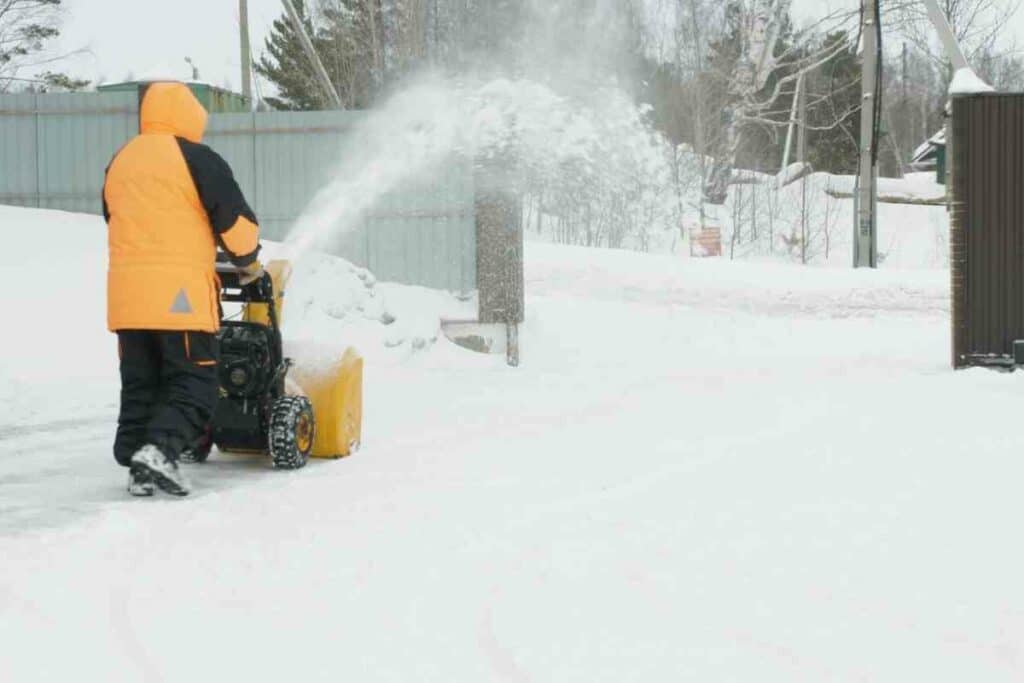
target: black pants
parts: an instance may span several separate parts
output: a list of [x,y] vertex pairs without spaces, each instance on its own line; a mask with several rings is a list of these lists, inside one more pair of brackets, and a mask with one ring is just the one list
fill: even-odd
[[181,452],[196,441],[209,424],[218,396],[217,362],[219,353],[216,336],[208,332],[119,331],[118,335],[120,359],[121,399],[114,455],[120,465],[129,466],[132,455],[141,447],[148,444],[157,445],[169,458],[176,459]]

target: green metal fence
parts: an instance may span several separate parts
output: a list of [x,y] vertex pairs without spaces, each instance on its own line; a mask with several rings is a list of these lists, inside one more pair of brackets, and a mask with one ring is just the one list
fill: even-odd
[[[115,152],[138,131],[138,95],[134,91],[35,95],[0,95],[0,204],[100,213],[103,172]],[[474,179],[471,161],[454,157],[432,178],[395,188],[374,205],[357,228],[332,241],[330,251],[374,272],[378,279],[466,292],[477,289]],[[264,235],[269,239],[284,240],[292,224],[327,181],[352,142],[353,130],[366,112],[273,112],[210,115],[206,142],[226,158],[259,218]]]
[[138,130],[137,95],[129,93],[89,94],[72,94],[0,95],[0,203],[31,207],[95,213],[101,212],[100,192],[102,188],[104,170],[115,152]]

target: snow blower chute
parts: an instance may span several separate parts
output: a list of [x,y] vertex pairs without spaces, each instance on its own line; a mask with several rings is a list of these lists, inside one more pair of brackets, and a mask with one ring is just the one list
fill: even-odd
[[268,454],[277,469],[296,469],[304,466],[309,458],[342,458],[357,450],[361,437],[363,360],[352,348],[345,351],[337,362],[326,367],[284,357],[280,326],[284,294],[291,272],[288,261],[270,261],[263,277],[248,285],[240,285],[239,271],[219,255],[217,269],[221,284],[221,302],[241,304],[241,320],[223,319],[218,334],[220,345],[219,379],[220,393],[210,428],[200,442],[183,454],[183,459],[204,462],[215,444],[221,451]]

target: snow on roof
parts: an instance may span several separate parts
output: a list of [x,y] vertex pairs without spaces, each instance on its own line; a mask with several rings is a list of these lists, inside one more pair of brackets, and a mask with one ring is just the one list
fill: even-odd
[[781,170],[778,174],[776,178],[777,187],[783,187],[796,181],[813,172],[811,165],[803,162],[796,162]]
[[944,147],[946,143],[945,134],[945,129],[943,129],[916,148],[911,159],[911,163],[922,161],[934,153],[934,150],[939,147]]
[[917,147],[914,152],[911,158],[911,162],[917,162],[922,160],[934,150],[935,145],[929,140]]
[[[902,178],[878,178],[878,195],[880,201],[888,203],[942,203],[946,197],[946,186],[937,183],[934,171],[928,172],[908,173]],[[827,192],[839,197],[852,197],[856,187],[856,177],[849,175],[827,175],[829,186]]]
[[949,90],[949,95],[961,95],[991,92],[996,91],[993,87],[986,83],[970,68],[962,68],[957,70],[951,83]]
[[114,85],[122,83],[174,81],[188,84],[213,85],[200,80],[194,80],[192,67],[183,61],[180,65],[175,62],[161,62],[143,70],[129,72],[128,77],[120,81],[113,81],[105,82],[101,85]]

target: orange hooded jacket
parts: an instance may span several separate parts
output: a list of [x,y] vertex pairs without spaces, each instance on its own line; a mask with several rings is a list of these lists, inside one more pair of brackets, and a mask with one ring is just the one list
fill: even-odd
[[255,262],[259,249],[257,220],[242,194],[226,162],[202,142],[208,115],[189,89],[181,83],[156,83],[147,88],[141,107],[141,133],[118,152],[108,168],[103,192],[104,214],[109,227],[108,328],[112,330],[216,331],[219,327],[219,284],[214,270],[218,243],[238,266]]

